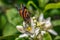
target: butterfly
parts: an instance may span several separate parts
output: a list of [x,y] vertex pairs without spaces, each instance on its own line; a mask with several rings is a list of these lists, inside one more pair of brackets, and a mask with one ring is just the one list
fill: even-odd
[[19,9],[19,13],[22,18],[23,18],[26,23],[29,23],[30,21],[30,16],[29,12],[26,7],[22,4],[21,3],[21,8],[17,8]]

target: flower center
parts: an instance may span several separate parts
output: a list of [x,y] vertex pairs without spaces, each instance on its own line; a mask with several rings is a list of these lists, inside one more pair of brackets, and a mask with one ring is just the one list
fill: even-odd
[[28,28],[25,30],[30,31],[33,29],[31,27],[26,27]]

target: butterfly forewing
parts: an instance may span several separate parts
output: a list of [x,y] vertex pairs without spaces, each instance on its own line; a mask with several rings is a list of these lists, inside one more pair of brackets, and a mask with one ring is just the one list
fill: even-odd
[[25,22],[29,22],[30,20],[29,12],[28,11],[26,7],[22,7],[19,11],[19,12],[21,16],[21,18],[22,16]]

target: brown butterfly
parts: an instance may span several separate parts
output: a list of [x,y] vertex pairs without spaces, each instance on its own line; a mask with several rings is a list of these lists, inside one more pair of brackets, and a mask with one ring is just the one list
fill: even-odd
[[23,4],[20,10],[19,9],[19,14],[20,14],[22,18],[23,16],[24,21],[28,23],[30,22],[30,17],[29,13],[27,9]]

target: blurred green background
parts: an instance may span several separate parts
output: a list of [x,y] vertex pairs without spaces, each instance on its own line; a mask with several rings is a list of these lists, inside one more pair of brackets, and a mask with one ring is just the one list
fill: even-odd
[[[51,20],[53,25],[53,29],[58,33],[58,37],[55,36],[51,34],[52,39],[55,40],[60,40],[60,0],[0,0],[0,40],[14,40],[20,35],[18,34],[22,34],[21,33],[17,31],[16,26],[18,25],[22,25],[23,19],[19,14],[17,8],[16,10],[15,4],[16,4],[20,5],[21,3],[25,4],[27,8],[31,14],[31,17],[34,16],[38,15],[38,17],[40,13],[43,12],[44,13],[44,17],[47,18],[47,17],[51,17]],[[25,40],[24,39],[21,39],[21,40]],[[25,39],[26,40],[27,40],[29,39]]]

